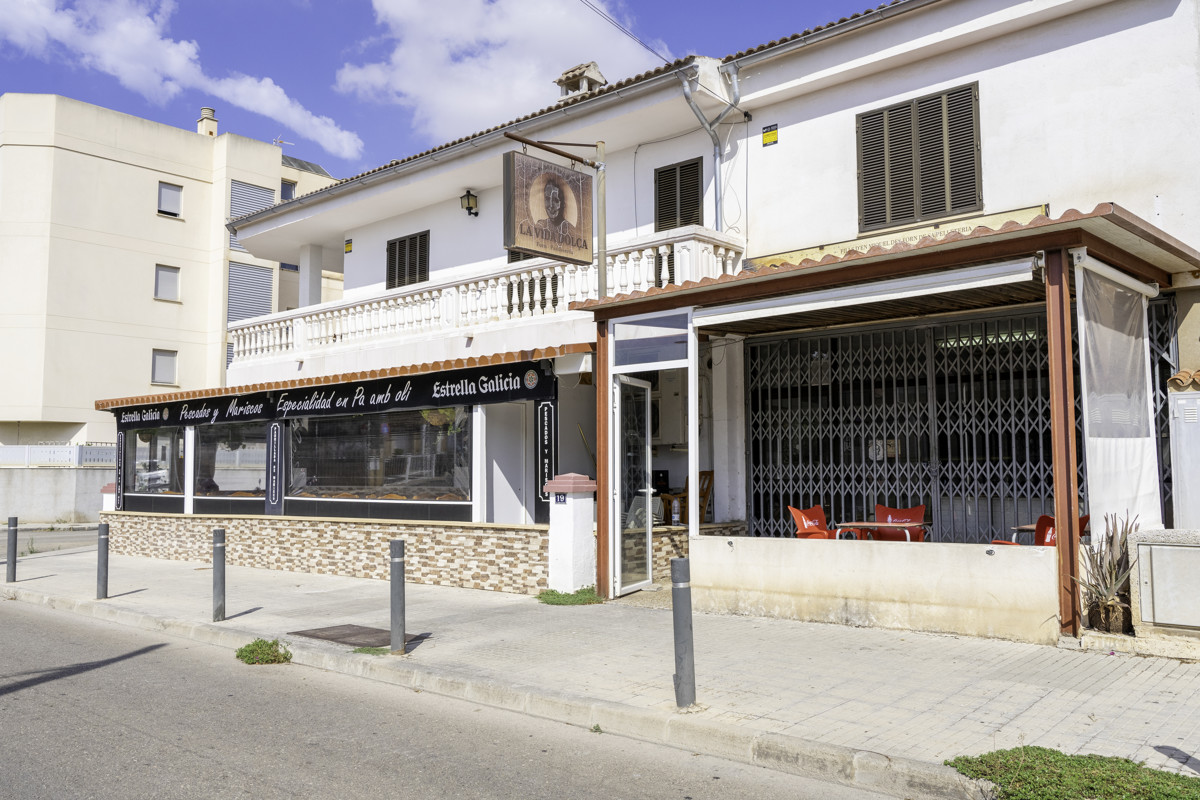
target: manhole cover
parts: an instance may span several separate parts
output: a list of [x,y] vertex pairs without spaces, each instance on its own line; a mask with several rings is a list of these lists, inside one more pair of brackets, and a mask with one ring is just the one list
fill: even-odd
[[[290,632],[289,635],[301,636],[334,642],[354,647],[391,647],[391,635],[389,630],[350,624],[322,628]],[[430,633],[406,634],[405,639],[406,645],[411,643],[429,638]]]

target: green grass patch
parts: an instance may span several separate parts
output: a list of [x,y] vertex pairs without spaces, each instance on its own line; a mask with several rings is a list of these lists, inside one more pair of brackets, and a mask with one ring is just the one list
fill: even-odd
[[387,647],[374,647],[364,646],[355,648],[351,653],[358,654],[363,654],[380,656],[389,654],[392,651]]
[[1069,755],[1042,747],[1025,746],[1007,750],[1000,750],[974,757],[963,756],[944,762],[968,777],[988,780],[999,786],[999,800],[1195,800],[1200,798],[1200,779],[1148,768],[1126,759],[1093,755]]
[[259,638],[237,650],[235,656],[246,664],[273,664],[290,662],[292,657],[290,650],[277,639],[269,641]]
[[553,590],[544,590],[537,595],[537,599],[544,604],[555,605],[581,605],[603,603],[604,599],[597,594],[593,586],[586,586],[572,593],[563,593]]

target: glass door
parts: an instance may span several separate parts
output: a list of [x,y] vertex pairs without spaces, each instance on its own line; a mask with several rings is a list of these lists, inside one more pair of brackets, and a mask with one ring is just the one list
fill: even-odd
[[617,400],[614,458],[616,472],[612,485],[616,487],[613,519],[618,521],[614,546],[615,585],[618,596],[643,588],[651,583],[651,532],[653,521],[653,499],[651,485],[651,441],[650,436],[651,386],[648,382],[624,376],[617,376],[614,387]]

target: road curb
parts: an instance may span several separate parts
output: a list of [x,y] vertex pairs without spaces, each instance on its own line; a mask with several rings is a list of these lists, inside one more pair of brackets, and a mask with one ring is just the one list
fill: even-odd
[[[334,652],[288,640],[293,663],[423,691],[594,730],[601,734],[613,734],[838,784],[903,797],[942,798],[949,800],[993,800],[997,795],[993,784],[968,778],[950,767],[805,739],[723,725],[676,709],[642,708],[475,676],[466,671],[430,670],[409,657],[386,657]],[[1,597],[235,650],[257,637],[257,633],[222,624],[187,621],[120,609],[100,601],[71,599],[9,586],[0,591]]]

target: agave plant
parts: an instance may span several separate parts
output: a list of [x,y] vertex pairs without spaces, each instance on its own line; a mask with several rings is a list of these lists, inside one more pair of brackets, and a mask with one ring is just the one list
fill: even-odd
[[1123,520],[1114,515],[1105,515],[1105,534],[1101,541],[1083,549],[1084,575],[1077,580],[1084,591],[1085,606],[1088,610],[1097,609],[1100,617],[1101,629],[1112,632],[1115,621],[1120,619],[1118,610],[1130,607],[1128,600],[1130,590],[1129,579],[1137,560],[1129,556],[1128,536],[1139,529],[1138,517],[1130,519],[1128,513]]

